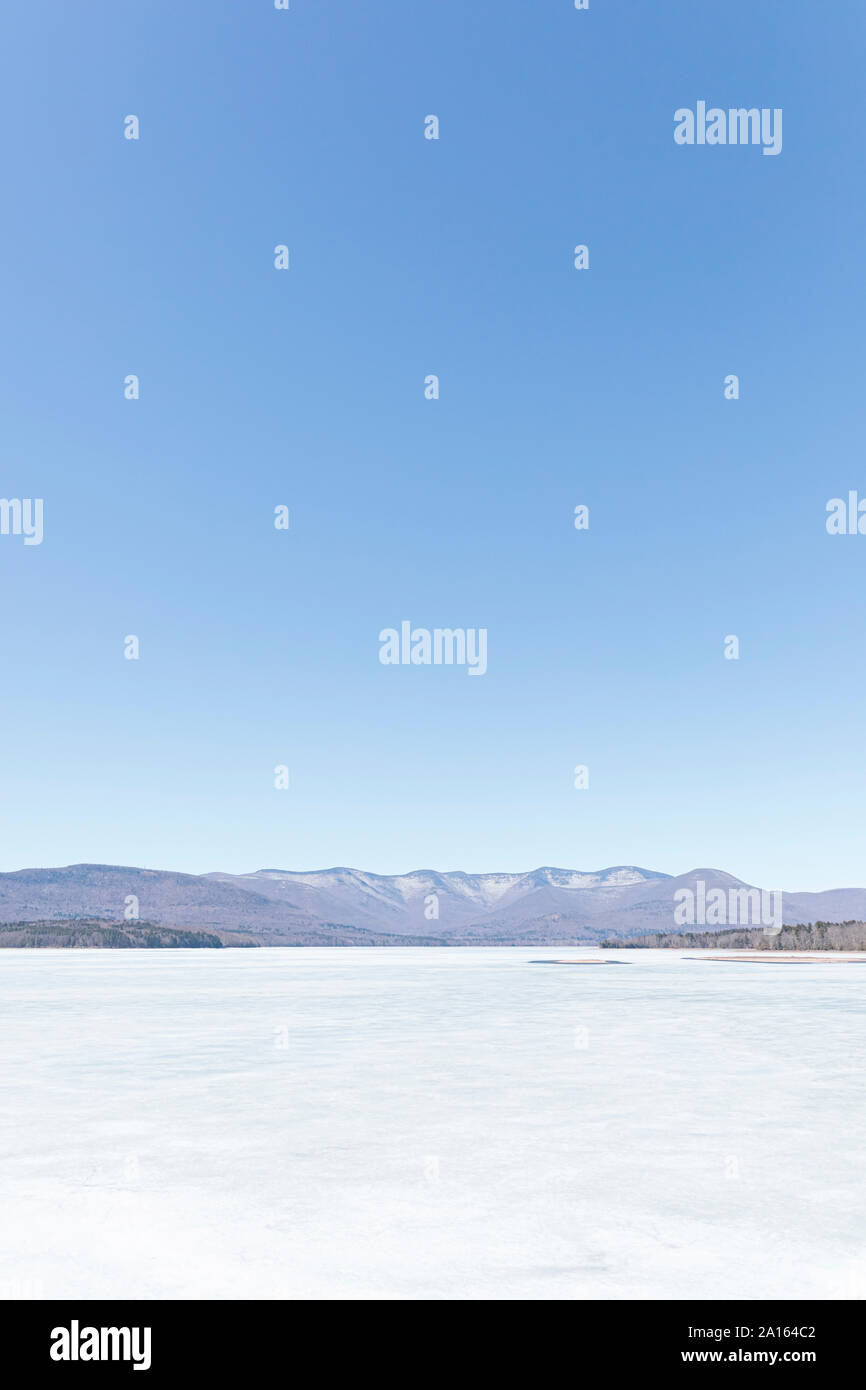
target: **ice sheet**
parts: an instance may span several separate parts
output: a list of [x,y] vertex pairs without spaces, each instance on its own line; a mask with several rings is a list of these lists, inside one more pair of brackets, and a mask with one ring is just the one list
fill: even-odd
[[741,965],[688,961],[677,951],[613,953],[628,966],[577,968],[531,964],[541,957],[579,956],[573,949],[265,949],[229,951],[4,951],[0,953],[1,1297],[488,1298],[866,1297],[864,1041],[866,964]]

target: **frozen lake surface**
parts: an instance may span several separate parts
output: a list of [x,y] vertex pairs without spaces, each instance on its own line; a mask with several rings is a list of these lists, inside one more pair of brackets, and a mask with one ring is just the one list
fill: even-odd
[[562,969],[529,962],[581,955],[577,950],[512,949],[278,949],[207,951],[0,951],[1,1297],[492,1299],[866,1297],[865,1069],[866,965],[832,963],[739,965],[688,960],[671,951],[604,953],[629,965]]

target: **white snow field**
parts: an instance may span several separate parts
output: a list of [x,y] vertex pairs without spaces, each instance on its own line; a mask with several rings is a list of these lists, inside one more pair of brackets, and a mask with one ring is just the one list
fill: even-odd
[[[0,951],[1,1297],[483,1299],[866,1297],[866,1067],[866,964],[838,962],[737,964],[684,959],[688,952],[423,949]],[[602,955],[628,964],[585,967],[533,964],[536,959]]]

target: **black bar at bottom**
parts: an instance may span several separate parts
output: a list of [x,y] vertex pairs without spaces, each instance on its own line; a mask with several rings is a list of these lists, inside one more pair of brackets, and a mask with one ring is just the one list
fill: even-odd
[[572,1373],[587,1369],[634,1373],[679,1371],[688,1376],[715,1370],[819,1371],[822,1377],[859,1364],[864,1341],[862,1304],[782,1301],[759,1302],[584,1301],[524,1304],[519,1314],[513,1303],[386,1303],[383,1310],[371,1302],[185,1301],[167,1302],[93,1301],[8,1302],[0,1304],[0,1335],[5,1349],[14,1348],[16,1369],[70,1376],[134,1375],[143,1382],[190,1373],[196,1377],[271,1374],[283,1377],[387,1374],[408,1382],[438,1369],[452,1378],[460,1366],[505,1366],[514,1376],[524,1370],[543,1380],[561,1355]]

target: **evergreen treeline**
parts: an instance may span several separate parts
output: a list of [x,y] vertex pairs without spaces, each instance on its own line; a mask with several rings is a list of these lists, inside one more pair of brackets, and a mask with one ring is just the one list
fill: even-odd
[[118,923],[98,918],[64,918],[47,920],[0,923],[0,947],[91,948],[218,948],[229,946],[248,948],[268,945],[329,947],[352,946],[412,946],[453,945],[453,942],[432,937],[376,933],[342,924],[323,923],[307,933],[302,927],[294,931],[291,943],[281,938],[272,943],[265,934],[252,934],[243,926],[221,936],[211,932],[180,928],[147,921]]
[[602,949],[629,948],[725,948],[777,951],[866,951],[866,922],[856,921],[833,923],[818,921],[814,923],[785,926],[777,935],[769,935],[761,928],[732,928],[714,932],[710,931],[649,934],[627,939],[606,940],[601,943]]
[[31,921],[0,924],[0,947],[95,948],[221,948],[223,944],[220,938],[212,933],[177,928],[150,922],[126,922],[115,924],[97,919],[79,919],[71,921]]

